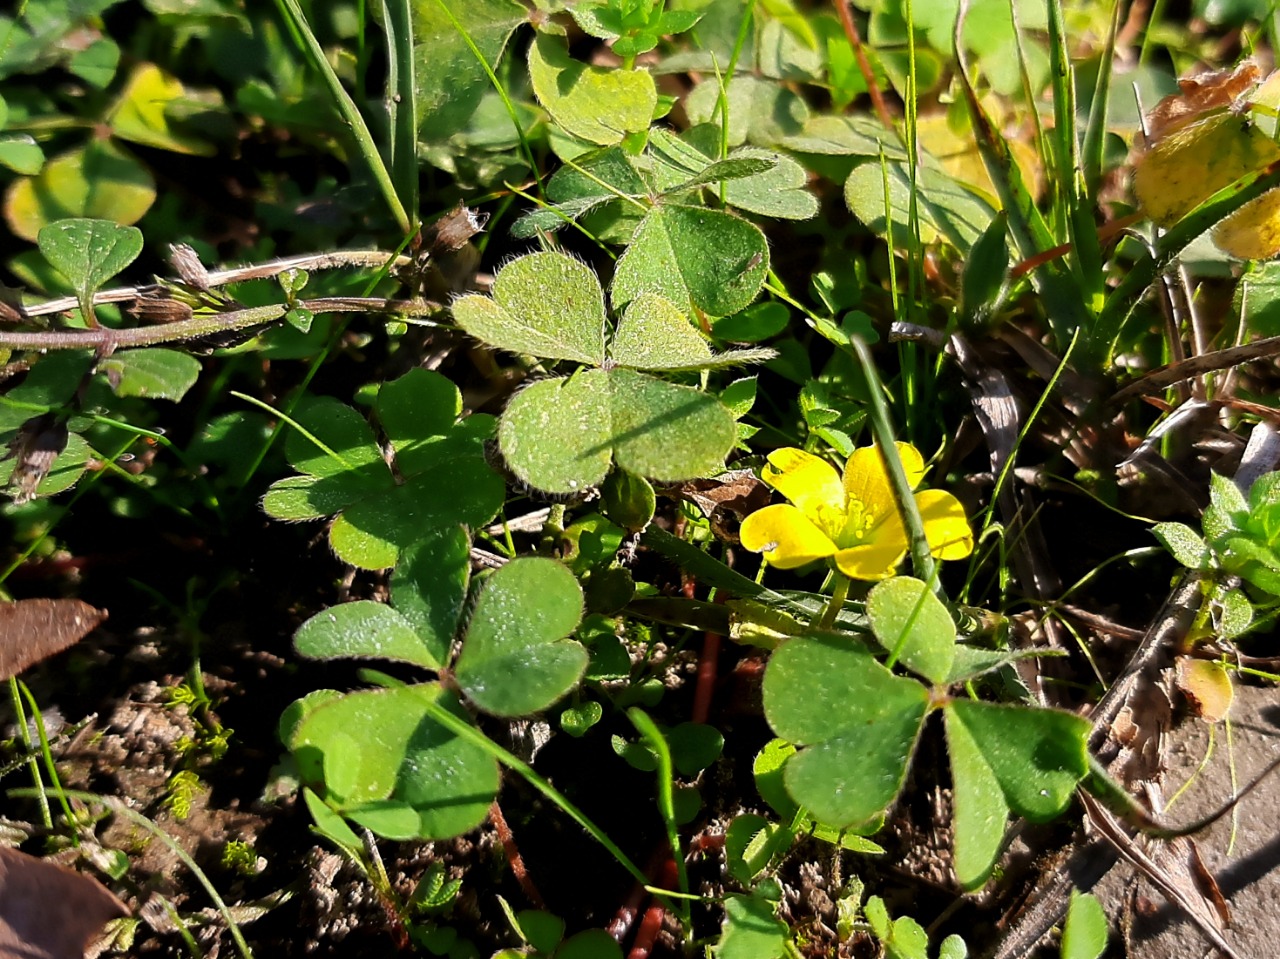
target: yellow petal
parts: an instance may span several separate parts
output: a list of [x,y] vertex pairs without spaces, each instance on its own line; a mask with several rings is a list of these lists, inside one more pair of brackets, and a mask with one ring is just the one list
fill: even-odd
[[865,580],[881,580],[892,576],[905,555],[905,549],[900,540],[890,539],[871,543],[841,550],[835,554],[836,566],[842,573],[852,579]]
[[806,515],[815,517],[823,507],[843,513],[845,500],[840,478],[834,468],[824,460],[797,448],[784,448],[773,451],[768,458],[769,465],[762,471],[762,478],[769,485],[780,492]]
[[960,502],[950,493],[939,490],[926,490],[914,495],[921,516],[932,556],[944,560],[962,559],[971,553],[974,545],[972,531]]
[[743,547],[754,552],[762,552],[766,561],[777,567],[787,569],[799,567],[815,560],[829,557],[837,552],[835,544],[796,507],[788,504],[775,504],[754,512],[745,519],[740,528],[740,537]]
[[[863,514],[877,520],[897,512],[884,461],[877,446],[857,448],[846,463],[843,482],[850,504],[857,503],[863,504]],[[898,442],[896,446],[910,487],[914,489],[923,479],[924,472],[923,459],[918,450],[908,443]]]

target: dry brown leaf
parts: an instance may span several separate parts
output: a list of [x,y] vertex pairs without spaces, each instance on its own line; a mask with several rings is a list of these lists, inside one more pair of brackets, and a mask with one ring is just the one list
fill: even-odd
[[16,676],[27,668],[73,645],[107,619],[107,612],[76,599],[28,599],[9,603],[0,603],[0,681]]
[[71,870],[8,848],[0,847],[0,959],[82,959],[88,943],[110,919],[128,915],[127,907],[97,881]]
[[1222,110],[1232,105],[1237,99],[1254,88],[1261,77],[1261,69],[1254,60],[1245,60],[1234,69],[1203,74],[1197,77],[1178,80],[1180,92],[1163,98],[1145,117],[1145,125],[1149,147],[1153,146],[1163,138],[1209,113]]

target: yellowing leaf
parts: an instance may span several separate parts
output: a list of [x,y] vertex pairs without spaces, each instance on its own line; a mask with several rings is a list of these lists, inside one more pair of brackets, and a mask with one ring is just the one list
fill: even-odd
[[1177,661],[1176,683],[1180,691],[1186,696],[1197,715],[1206,722],[1217,723],[1226,717],[1234,697],[1234,691],[1229,674],[1219,663],[1182,657]]
[[[1146,214],[1160,226],[1171,226],[1211,195],[1244,175],[1262,168],[1280,158],[1280,147],[1242,117],[1224,112],[1190,124],[1166,136],[1135,163],[1134,191]],[[1247,207],[1233,216],[1244,213]]]
[[1234,257],[1260,260],[1269,259],[1280,253],[1280,191],[1273,190],[1247,204],[1239,210],[1219,223],[1213,230],[1211,235],[1214,243],[1221,249]]
[[167,112],[169,105],[183,99],[187,95],[181,82],[150,62],[138,66],[131,76],[113,113],[108,119],[113,135],[132,142],[180,153],[210,156],[217,152],[212,145],[193,137],[170,130]]

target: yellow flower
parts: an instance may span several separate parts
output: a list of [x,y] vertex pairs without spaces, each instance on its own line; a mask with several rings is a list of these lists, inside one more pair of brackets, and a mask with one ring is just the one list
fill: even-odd
[[[767,562],[780,568],[795,568],[820,559],[833,559],[837,569],[850,579],[879,580],[891,576],[907,552],[910,540],[896,506],[883,460],[877,447],[863,447],[852,452],[841,478],[827,462],[797,448],[782,448],[771,453],[761,478],[792,502],[768,506],[746,517],[739,532],[744,548],[762,553]],[[932,555],[943,560],[962,559],[972,552],[973,537],[961,504],[952,494],[936,489],[914,493]],[[900,442],[896,444],[909,484],[914,489],[924,476],[923,457],[912,445]]]

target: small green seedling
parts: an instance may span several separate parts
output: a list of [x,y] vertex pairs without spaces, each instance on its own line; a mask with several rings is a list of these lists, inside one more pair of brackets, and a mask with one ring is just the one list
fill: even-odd
[[[1233,639],[1247,632],[1263,615],[1280,607],[1280,506],[1280,473],[1269,473],[1254,482],[1247,497],[1228,479],[1214,472],[1210,484],[1210,503],[1203,515],[1203,536],[1183,523],[1159,523],[1153,529],[1154,534],[1182,566],[1205,574],[1205,600],[1197,633],[1211,632],[1224,639]],[[1249,592],[1236,583],[1242,579]]]
[[1073,889],[1063,930],[1061,954],[1062,959],[1099,959],[1106,950],[1108,938],[1108,923],[1106,915],[1099,901],[1093,896]]
[[[929,959],[928,935],[916,920],[905,916],[892,921],[883,901],[877,896],[872,896],[866,902],[863,911],[872,932],[881,942],[887,959]],[[966,959],[969,950],[960,936],[954,934],[947,937],[938,948],[937,959]]]
[[622,959],[623,952],[617,942],[604,930],[586,930],[565,938],[566,927],[563,920],[547,912],[535,910],[524,910],[517,914],[513,912],[508,904],[500,896],[499,901],[513,929],[527,945],[528,949],[502,950],[494,955],[492,959]]

